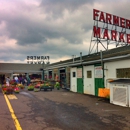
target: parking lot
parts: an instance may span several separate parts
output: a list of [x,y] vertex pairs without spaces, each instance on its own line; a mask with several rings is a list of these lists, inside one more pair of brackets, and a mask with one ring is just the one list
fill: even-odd
[[[39,92],[29,91],[25,88],[24,90],[21,90],[19,94],[14,94],[17,99],[12,99],[7,96],[11,104],[17,118],[23,130],[105,130],[130,130],[130,118],[129,114],[130,112],[130,108],[114,105],[109,103],[109,101],[98,97],[87,95],[75,93],[69,91],[64,89],[59,89],[61,90],[54,89],[51,91],[41,91]],[[1,122],[0,121],[1,130],[14,130],[15,128],[14,123],[7,106],[2,92],[0,94],[1,106],[0,113],[1,114],[0,118]]]

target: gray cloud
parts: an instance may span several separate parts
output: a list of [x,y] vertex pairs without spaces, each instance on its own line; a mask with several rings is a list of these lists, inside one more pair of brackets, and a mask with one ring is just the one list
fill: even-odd
[[[88,3],[89,1],[83,0],[81,2],[77,1],[67,1],[65,2],[57,0],[54,2],[50,0],[47,1],[42,1],[42,2],[38,8],[38,6],[29,6],[24,3],[13,3],[15,7],[10,13],[8,12],[6,12],[0,16],[1,17],[0,19],[5,20],[6,22],[8,32],[8,36],[17,40],[17,43],[22,45],[33,44],[42,43],[46,42],[48,38],[50,39],[55,38],[59,38],[64,37],[64,39],[66,39],[72,44],[80,44],[82,43],[82,39],[81,34],[86,33],[83,31],[87,30],[88,32],[87,23],[86,25],[78,24],[82,22],[82,13],[78,20],[77,21],[76,17],[72,18],[69,18],[64,21],[64,15],[63,13],[61,17],[59,14],[59,16],[62,22],[59,24],[55,18],[48,15],[48,12],[52,10],[53,12],[54,10],[53,14],[56,14],[55,10],[60,13],[61,12],[66,9],[66,10],[71,11],[75,11],[83,5]],[[42,19],[42,14],[39,13],[42,13],[38,11],[39,7],[42,8],[40,7],[45,8],[46,12],[41,12],[48,16],[44,19]],[[39,19],[37,21],[37,15],[40,15],[41,17],[40,22]],[[21,10],[17,12],[17,4],[20,9]],[[33,14],[35,10],[38,13],[35,15]],[[12,13],[16,12],[15,15]],[[33,20],[32,17],[35,17]],[[91,4],[92,2],[92,1],[90,2]],[[70,12],[69,12],[70,14],[72,13]],[[47,18],[50,17],[50,19]],[[90,26],[89,29],[91,28]]]
[[[5,49],[0,49],[1,53],[0,60],[7,61],[12,61],[19,60],[24,61],[27,55],[50,55],[50,59],[57,59],[61,58],[65,56],[70,58],[74,54],[78,56],[81,51],[84,55],[88,53],[91,37],[93,25],[93,17],[92,19],[93,12],[93,8],[97,7],[96,8],[105,12],[112,13],[112,14],[124,16],[124,18],[129,18],[130,16],[128,12],[129,8],[130,2],[128,1],[125,2],[122,0],[116,4],[117,2],[110,0],[109,2],[101,0],[98,1],[94,0],[68,0],[64,1],[60,0],[44,0],[40,1],[34,0],[27,4],[26,2],[22,1],[17,1],[13,0],[12,2],[5,1],[4,7],[0,11],[0,26],[1,24],[0,31],[0,44],[6,42],[6,40],[14,39],[17,43],[11,45],[17,47],[12,47],[6,46]],[[6,36],[8,39],[2,39],[1,36]],[[8,8],[6,6],[8,2]]]
[[63,13],[64,10],[68,10],[70,13],[74,13],[72,12],[77,10],[82,6],[86,4],[94,4],[92,3],[96,0],[64,0],[66,1],[58,0],[53,1],[55,0],[49,0],[45,1],[47,0],[42,0],[42,1],[39,7],[43,9],[45,12],[50,14],[51,13],[54,18],[62,17]]

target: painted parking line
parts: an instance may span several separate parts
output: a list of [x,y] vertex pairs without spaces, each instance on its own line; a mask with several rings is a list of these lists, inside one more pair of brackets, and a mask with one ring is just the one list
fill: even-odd
[[7,95],[8,99],[17,99],[17,97],[15,95],[11,94],[12,95]]
[[[3,93],[8,107],[11,114],[12,118],[14,122],[15,128],[16,126],[16,130],[22,130],[22,129],[18,120],[16,116],[12,107],[6,94]],[[8,94],[8,96],[9,96],[9,95]],[[13,97],[14,97],[14,96],[13,95]]]

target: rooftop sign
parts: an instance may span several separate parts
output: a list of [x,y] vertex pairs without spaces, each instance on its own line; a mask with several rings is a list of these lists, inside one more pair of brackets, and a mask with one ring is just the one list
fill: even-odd
[[[128,46],[126,45],[130,44],[130,20],[125,18],[120,17],[112,14],[108,13],[95,9],[93,9],[93,21],[94,19],[93,32],[91,38],[90,46],[89,50],[89,54],[91,54],[93,50],[94,54],[95,52],[99,52],[99,47],[101,51],[103,49],[107,50],[109,49],[108,46],[115,43],[116,47],[121,46]],[[111,47],[113,47],[112,45]]]
[[[129,29],[130,29],[130,20],[117,16],[107,13],[94,9],[93,10],[93,20],[94,20],[105,23],[109,24],[114,25],[119,28],[117,30],[107,27],[109,28],[98,27],[98,25],[93,27],[93,36],[96,37],[100,38],[105,39],[116,41],[129,43],[130,45],[130,34],[127,33],[126,30],[122,32],[122,29],[120,28]],[[103,32],[103,35],[101,35],[101,32]]]
[[49,58],[51,57],[47,56],[27,56],[27,63],[30,64],[48,64],[49,62]]

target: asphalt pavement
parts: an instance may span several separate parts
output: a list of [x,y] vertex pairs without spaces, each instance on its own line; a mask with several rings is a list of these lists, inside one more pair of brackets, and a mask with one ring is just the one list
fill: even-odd
[[[51,91],[41,91],[39,92],[29,91],[26,89],[22,90],[21,90],[19,94],[15,94],[17,98],[18,99],[9,99],[10,102],[19,121],[23,130],[130,130],[130,108],[128,107],[124,107],[112,104],[109,103],[109,100],[89,95],[76,93],[63,89],[58,90],[54,89]],[[0,130],[15,130],[14,122],[12,118],[2,92],[0,90],[0,100],[1,104],[0,115]]]
[[14,123],[13,119],[12,118],[8,107],[5,99],[3,94],[1,90],[1,87],[0,89],[0,130],[15,130],[16,129]]

